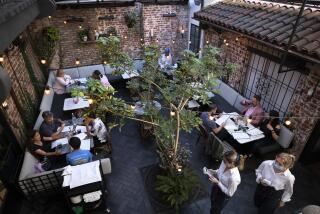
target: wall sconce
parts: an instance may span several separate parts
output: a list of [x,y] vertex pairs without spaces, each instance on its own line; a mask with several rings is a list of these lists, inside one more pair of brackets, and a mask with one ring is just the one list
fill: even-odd
[[80,64],[80,60],[77,58],[75,62],[76,65],[79,65]]
[[41,64],[44,64],[42,65],[46,64],[46,60],[45,59],[42,59],[40,60]]
[[2,101],[2,106],[5,110],[7,108],[8,104],[5,100],[3,103]]
[[184,35],[185,31],[183,27],[182,26],[180,32],[183,39]]
[[153,29],[151,29],[149,33],[151,40],[153,39],[154,35]]
[[317,83],[318,84],[313,85],[315,86],[311,88],[307,91],[307,96],[310,98],[312,98],[315,93],[320,82],[319,80]]
[[3,63],[4,61],[4,55],[0,55],[0,63]]
[[45,95],[50,95],[51,91],[50,92],[50,87],[48,86],[46,86],[44,91]]

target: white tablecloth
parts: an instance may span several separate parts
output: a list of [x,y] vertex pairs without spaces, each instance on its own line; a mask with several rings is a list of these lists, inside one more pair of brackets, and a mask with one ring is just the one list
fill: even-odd
[[66,98],[64,101],[64,103],[63,110],[66,111],[78,109],[85,108],[89,107],[89,103],[88,101],[83,99],[84,98],[79,97],[79,101],[78,103],[74,103],[74,98]]
[[231,120],[231,118],[235,119],[239,116],[240,116],[238,113],[234,112],[232,113],[222,113],[222,116],[215,122],[219,125],[220,125],[224,122],[226,122],[226,124],[224,128],[233,136],[238,143],[243,144],[251,142],[265,137],[262,131],[259,129],[250,124],[247,124],[248,130],[244,131],[240,130],[241,131],[236,130],[240,127]]

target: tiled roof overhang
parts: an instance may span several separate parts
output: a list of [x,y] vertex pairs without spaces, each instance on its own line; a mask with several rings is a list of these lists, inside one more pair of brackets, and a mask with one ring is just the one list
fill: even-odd
[[[290,5],[260,1],[244,0],[238,0],[230,1],[226,0],[209,6],[194,14],[194,18],[204,23],[211,24],[217,27],[221,27],[227,30],[231,30],[258,40],[272,46],[283,48],[287,45],[295,22],[299,12],[300,7]],[[320,62],[320,9],[306,8],[304,11],[297,28],[289,51],[291,53],[296,53],[301,56],[312,60],[313,61]]]

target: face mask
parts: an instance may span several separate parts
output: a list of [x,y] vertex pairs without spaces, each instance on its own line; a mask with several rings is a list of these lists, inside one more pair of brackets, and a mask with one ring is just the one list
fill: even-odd
[[285,170],[284,166],[281,166],[278,162],[274,161],[272,166],[273,166],[274,171],[277,173],[283,172]]

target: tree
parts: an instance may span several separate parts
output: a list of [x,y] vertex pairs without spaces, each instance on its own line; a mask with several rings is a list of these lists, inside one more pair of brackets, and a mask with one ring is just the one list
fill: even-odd
[[[207,92],[211,92],[216,83],[215,78],[220,75],[223,69],[218,59],[219,49],[208,45],[203,52],[203,56],[200,60],[193,52],[187,50],[183,51],[180,66],[174,73],[173,79],[167,78],[159,68],[158,64],[159,52],[159,47],[156,45],[145,46],[145,63],[139,76],[129,81],[128,88],[137,91],[144,95],[145,115],[141,118],[137,118],[134,113],[134,109],[123,100],[112,96],[114,92],[112,89],[102,89],[99,85],[99,81],[93,80],[89,82],[88,95],[95,98],[95,102],[94,109],[98,115],[103,117],[106,111],[124,118],[128,118],[142,122],[153,126],[155,139],[160,160],[161,167],[168,172],[165,176],[159,176],[158,186],[157,189],[165,194],[169,203],[178,210],[182,204],[189,198],[190,190],[186,185],[181,185],[181,182],[185,184],[194,184],[194,176],[190,176],[188,167],[189,153],[188,149],[181,146],[180,137],[181,131],[191,132],[193,129],[198,127],[202,121],[196,112],[186,108],[189,100],[196,96],[202,104],[210,104]],[[115,70],[115,73],[129,72],[133,70],[133,62],[127,54],[122,52],[119,39],[111,36],[103,41],[99,45],[102,55],[103,60],[107,61]],[[157,98],[161,100],[163,111],[159,111],[153,104],[153,98]],[[171,188],[176,185],[178,189],[170,190],[170,185],[165,185],[164,181],[171,181]]]

